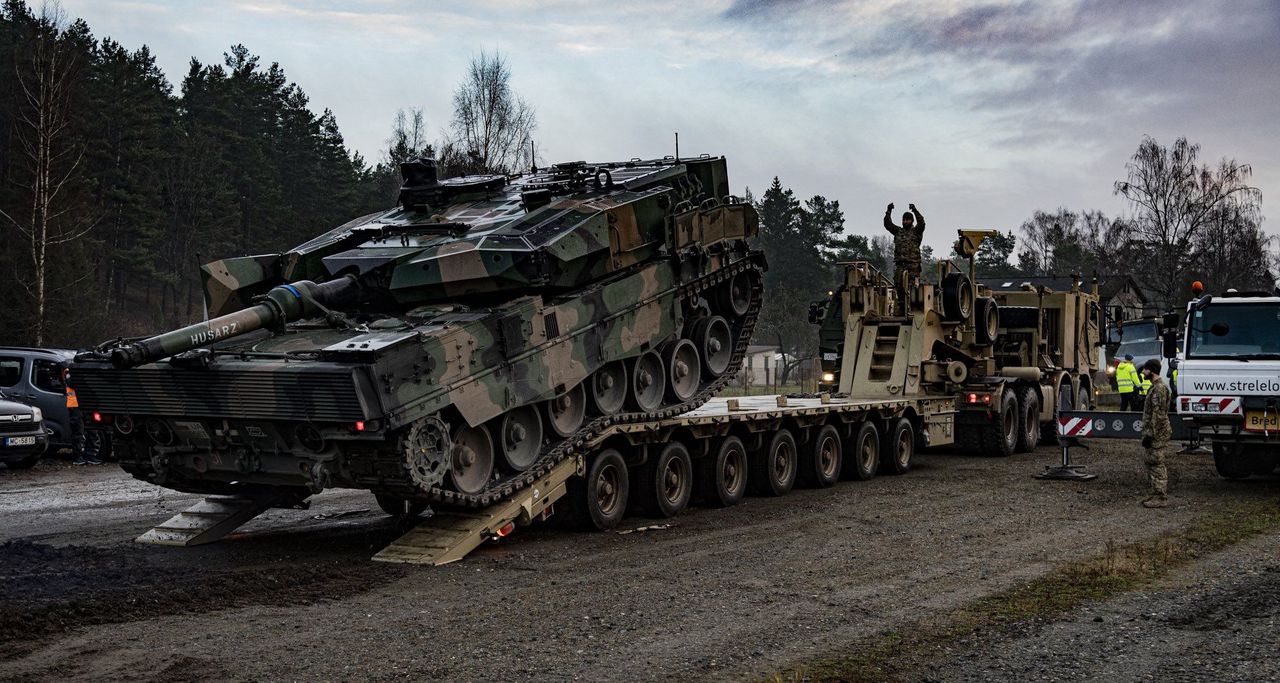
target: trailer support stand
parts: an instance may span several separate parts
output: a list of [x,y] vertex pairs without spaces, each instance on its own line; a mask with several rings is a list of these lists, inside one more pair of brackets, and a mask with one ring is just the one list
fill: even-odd
[[1062,460],[1059,465],[1047,466],[1044,472],[1033,476],[1038,479],[1057,480],[1089,481],[1097,478],[1097,474],[1087,473],[1084,465],[1073,465],[1070,461],[1070,448],[1083,448],[1087,450],[1088,446],[1082,443],[1075,437],[1059,436],[1059,442],[1062,448]]

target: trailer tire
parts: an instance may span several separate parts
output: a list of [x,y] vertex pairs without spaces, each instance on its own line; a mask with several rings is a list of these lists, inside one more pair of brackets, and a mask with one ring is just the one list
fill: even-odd
[[1242,453],[1240,448],[1234,444],[1220,443],[1213,443],[1213,455],[1215,468],[1219,475],[1228,479],[1241,479],[1249,477],[1254,471],[1252,464]]
[[1019,416],[1019,432],[1015,452],[1029,452],[1035,448],[1040,438],[1041,428],[1039,421],[1040,411],[1040,392],[1038,386],[1028,386],[1023,388],[1018,392]]
[[625,516],[629,495],[629,473],[624,459],[616,449],[611,448],[600,452],[591,460],[584,477],[572,477],[567,484],[567,492],[576,525],[583,530],[604,531],[614,528]]
[[899,418],[889,430],[887,438],[882,442],[881,447],[879,471],[884,474],[893,475],[900,475],[910,471],[915,450],[916,440],[915,429],[911,421],[905,418]]
[[693,490],[693,477],[692,460],[686,447],[677,440],[666,444],[657,455],[640,468],[636,485],[636,502],[645,514],[659,518],[671,518],[686,508]]
[[842,469],[846,479],[865,481],[875,478],[879,464],[880,442],[879,433],[874,424],[869,421],[862,424],[849,444],[844,450],[846,461]]
[[833,486],[839,479],[843,460],[841,439],[836,428],[829,424],[820,428],[806,450],[800,462],[799,477],[804,486],[822,488]]
[[795,440],[789,429],[782,428],[775,433],[767,447],[756,452],[751,459],[748,471],[752,487],[758,494],[769,496],[781,496],[787,494],[794,485],[798,467],[798,460]]
[[737,436],[727,436],[720,443],[716,452],[712,455],[702,458],[699,464],[698,482],[703,500],[706,504],[718,507],[727,507],[737,504],[745,496],[749,473],[748,460],[743,442]]
[[1000,410],[988,424],[982,426],[980,430],[981,454],[996,457],[1007,457],[1013,454],[1016,446],[1020,429],[1019,419],[1018,402],[1016,397],[1011,389],[1006,388],[1002,393]]
[[427,504],[390,495],[380,494],[375,494],[375,499],[379,506],[385,513],[401,522],[406,522],[417,518],[428,508]]

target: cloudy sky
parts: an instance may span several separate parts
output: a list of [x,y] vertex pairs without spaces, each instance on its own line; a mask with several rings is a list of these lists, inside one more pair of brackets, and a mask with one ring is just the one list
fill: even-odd
[[172,82],[179,83],[191,57],[217,62],[230,45],[241,42],[266,62],[276,61],[310,96],[314,109],[332,108],[351,147],[376,160],[397,108],[423,107],[433,131],[448,125],[451,92],[472,55],[499,49],[510,60],[515,88],[538,110],[540,155],[551,161],[659,156],[672,153],[672,131],[680,131],[682,153],[726,154],[734,189],[762,190],[775,175],[804,198],[818,193],[841,201],[850,231],[875,234],[886,202],[915,202],[926,216],[932,245],[948,244],[957,228],[1014,229],[1037,208],[1100,208],[1113,215],[1126,209],[1111,189],[1144,133],[1166,143],[1181,135],[1201,144],[1208,161],[1227,155],[1252,164],[1266,204],[1280,185],[1280,2],[1273,0],[844,1],[686,0],[671,2],[576,0],[500,0],[467,2],[247,0],[61,0],[68,14],[85,18],[98,36],[110,36],[130,47],[149,44]]

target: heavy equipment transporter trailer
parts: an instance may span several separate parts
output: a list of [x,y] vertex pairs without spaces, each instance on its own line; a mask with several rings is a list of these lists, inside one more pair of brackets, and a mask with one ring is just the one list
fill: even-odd
[[[909,471],[917,447],[951,445],[955,434],[955,401],[951,396],[883,398],[835,398],[825,394],[810,397],[764,396],[713,399],[697,409],[666,419],[616,425],[604,430],[577,456],[561,462],[518,495],[487,508],[434,511],[373,557],[379,561],[436,565],[457,561],[488,540],[498,539],[554,513],[572,515],[580,527],[603,530],[614,528],[629,511],[659,518],[675,516],[692,503],[721,508],[738,503],[748,492],[768,496],[787,495],[794,486],[827,487],[842,479],[867,480],[879,474],[901,474]],[[185,546],[217,541],[280,501],[237,497],[209,497],[139,537],[138,542]]]

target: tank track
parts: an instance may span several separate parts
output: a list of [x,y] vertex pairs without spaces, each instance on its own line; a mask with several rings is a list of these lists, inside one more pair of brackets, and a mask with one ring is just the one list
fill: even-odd
[[[383,476],[357,478],[358,484],[376,494],[407,498],[446,508],[484,508],[509,498],[536,481],[565,459],[586,454],[588,444],[611,426],[669,418],[699,407],[722,390],[741,368],[763,301],[763,273],[765,268],[762,254],[754,252],[736,263],[681,286],[680,298],[687,300],[741,273],[754,271],[760,276],[753,279],[750,308],[737,322],[738,335],[727,370],[685,402],[666,406],[654,412],[626,412],[599,417],[586,423],[572,435],[548,446],[536,462],[526,470],[490,484],[485,490],[474,494],[466,494],[436,486],[424,492],[409,477],[403,466],[403,456],[396,450],[379,450],[374,457],[378,460],[372,470]],[[387,478],[386,472],[401,471],[401,477]]]

